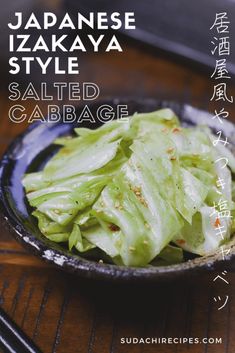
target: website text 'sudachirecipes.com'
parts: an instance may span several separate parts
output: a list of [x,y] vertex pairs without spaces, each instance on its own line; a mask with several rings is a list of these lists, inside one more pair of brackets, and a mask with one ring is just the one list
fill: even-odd
[[120,339],[120,343],[124,345],[126,344],[129,345],[145,344],[148,345],[148,344],[155,345],[165,345],[163,344],[169,345],[176,344],[191,345],[198,344],[213,345],[217,344],[220,345],[224,342],[223,341],[222,337],[121,337]]

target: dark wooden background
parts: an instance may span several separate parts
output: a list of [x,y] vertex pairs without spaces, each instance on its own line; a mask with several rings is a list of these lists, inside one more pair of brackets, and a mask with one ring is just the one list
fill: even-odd
[[[207,273],[194,278],[186,278],[179,282],[164,284],[133,286],[122,286],[113,284],[89,282],[57,270],[31,255],[12,239],[8,232],[1,227],[0,234],[0,304],[8,313],[41,348],[43,352],[72,353],[177,353],[231,353],[235,352],[235,299],[234,295],[235,285],[235,274],[228,273],[229,286],[221,281],[213,283],[214,273]],[[77,80],[93,81],[100,85],[102,97],[112,96],[155,97],[162,99],[172,99],[193,104],[198,107],[211,110],[214,108],[208,103],[212,94],[213,83],[209,74],[176,62],[171,58],[152,52],[146,48],[135,43],[130,43],[125,45],[123,54],[87,54],[81,61],[81,73]],[[222,337],[223,343],[219,345],[182,345],[121,345],[120,337],[186,337]],[[9,122],[7,113],[9,106],[6,87],[1,89],[0,108],[1,115],[0,126],[0,148],[2,153],[10,142],[27,124],[14,124]],[[229,295],[229,301],[225,308],[219,311],[212,297]],[[230,109],[230,118],[234,120],[234,104]],[[27,103],[28,113],[32,110],[33,103]],[[231,94],[235,95],[235,88],[230,86]]]

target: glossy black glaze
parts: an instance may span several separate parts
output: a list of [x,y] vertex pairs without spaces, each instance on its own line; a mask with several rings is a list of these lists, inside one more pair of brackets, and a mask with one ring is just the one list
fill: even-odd
[[[141,280],[153,281],[174,279],[183,275],[198,272],[207,269],[219,269],[225,266],[235,270],[235,250],[232,243],[230,253],[223,262],[219,253],[187,261],[181,264],[161,267],[131,268],[107,264],[98,263],[94,261],[85,259],[80,256],[71,253],[61,246],[48,240],[40,234],[35,220],[30,214],[21,182],[22,177],[25,172],[38,171],[55,152],[57,147],[52,144],[53,140],[59,136],[71,134],[77,123],[67,124],[61,123],[45,124],[37,123],[32,125],[11,144],[0,162],[0,207],[6,223],[16,239],[22,243],[32,252],[44,259],[67,271],[72,272],[87,278],[123,281],[137,281]],[[149,112],[164,107],[171,107],[180,118],[183,125],[188,126],[198,124],[206,124],[216,131],[221,129],[233,144],[235,140],[235,126],[230,122],[226,122],[222,125],[212,119],[210,114],[187,105],[164,101],[160,102],[154,99],[134,100],[123,100],[115,99],[90,105],[91,112],[95,112],[98,106],[105,103],[115,107],[118,104],[128,104],[129,114],[136,112]],[[83,123],[82,126],[95,128],[100,124]],[[82,106],[77,109],[78,116],[81,112]]]

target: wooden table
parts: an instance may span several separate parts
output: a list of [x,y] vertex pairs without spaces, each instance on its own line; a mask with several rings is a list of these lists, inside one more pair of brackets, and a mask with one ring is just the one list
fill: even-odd
[[[59,271],[46,264],[28,253],[1,227],[0,238],[0,303],[9,314],[41,348],[43,352],[74,353],[147,353],[155,352],[162,353],[183,352],[200,353],[235,353],[235,299],[234,295],[235,285],[235,275],[231,273],[227,274],[228,285],[221,281],[212,282],[216,274],[208,272],[198,278],[188,278],[181,282],[147,286],[121,286],[90,282]],[[214,108],[208,103],[212,94],[213,83],[208,73],[203,73],[175,62],[157,53],[153,54],[144,47],[131,43],[125,45],[124,53],[86,55],[81,62],[81,75],[73,80],[97,82],[100,86],[102,97],[111,96],[156,97],[162,99],[172,99],[190,103],[201,108]],[[121,344],[121,337],[222,337],[222,344],[193,344],[152,345],[144,344]],[[0,148],[2,153],[10,141],[28,124],[10,124],[7,114],[9,103],[7,97],[7,90],[3,87],[1,93],[1,113]],[[228,294],[229,298],[226,308],[219,310],[214,298],[218,296],[222,297]],[[27,103],[28,112],[32,109],[32,103]],[[235,112],[234,106],[230,110],[232,116]],[[234,87],[231,87],[231,94],[235,95]]]

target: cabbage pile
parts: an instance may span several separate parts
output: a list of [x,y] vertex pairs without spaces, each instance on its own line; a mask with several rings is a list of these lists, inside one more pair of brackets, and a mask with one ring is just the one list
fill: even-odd
[[[150,113],[135,114],[127,119],[109,122],[95,130],[84,128],[75,129],[76,136],[58,138],[54,143],[62,146],[57,153],[46,165],[44,169],[38,172],[26,174],[23,179],[23,183],[28,201],[33,208],[33,216],[37,218],[39,229],[44,236],[54,242],[68,243],[69,250],[88,254],[96,248],[101,249],[105,259],[119,265],[132,266],[145,266],[150,263],[156,265],[177,263],[184,260],[183,250],[202,256],[216,251],[220,246],[228,241],[235,229],[233,218],[235,214],[233,173],[235,173],[235,159],[231,152],[219,142],[216,147],[212,142],[215,138],[207,127],[203,126],[188,128],[181,127],[178,119],[170,109],[163,109]],[[221,157],[227,157],[228,167],[223,159],[217,160]]]

